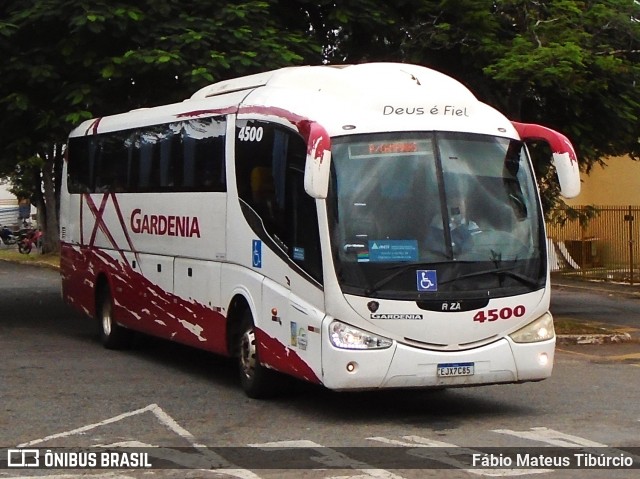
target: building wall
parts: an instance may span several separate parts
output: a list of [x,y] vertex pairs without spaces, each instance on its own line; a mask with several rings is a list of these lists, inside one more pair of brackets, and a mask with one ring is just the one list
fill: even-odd
[[0,184],[0,225],[5,226],[5,225],[10,227],[18,223],[18,201],[16,197],[8,191],[9,186],[4,184]]
[[578,197],[564,201],[571,206],[584,205],[604,205],[617,206],[640,205],[640,163],[626,157],[613,157],[606,160],[606,168],[595,164],[589,175],[581,173],[582,185],[581,192]]
[[8,191],[9,187],[9,185],[1,183],[0,184],[0,200],[4,202],[8,202],[8,200],[12,200],[16,202],[17,205],[17,198],[12,194]]

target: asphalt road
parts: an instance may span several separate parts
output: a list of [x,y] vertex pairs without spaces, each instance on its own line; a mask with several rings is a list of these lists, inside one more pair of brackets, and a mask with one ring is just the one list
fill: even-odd
[[[176,464],[197,458],[210,466],[193,469],[107,470],[0,470],[0,479],[38,475],[66,479],[80,477],[103,478],[205,477],[282,478],[392,478],[512,476],[535,473],[548,478],[598,477],[635,478],[638,470],[583,470],[550,468],[465,470],[457,454],[492,446],[506,452],[511,447],[569,446],[592,449],[597,454],[615,455],[625,448],[640,446],[640,368],[637,362],[595,361],[573,352],[557,351],[553,377],[543,382],[440,391],[393,391],[374,393],[333,393],[318,387],[299,385],[287,395],[270,401],[251,401],[240,391],[234,362],[167,342],[143,337],[131,351],[106,351],[97,342],[93,323],[68,309],[61,301],[57,271],[0,262],[0,462],[3,448],[25,447],[38,448],[66,447],[87,448],[98,445],[153,446],[172,453]],[[351,448],[367,451],[374,446],[401,446],[415,453],[422,445],[441,446],[447,454],[435,469],[403,468],[404,462],[371,466],[349,460]],[[310,470],[289,469],[285,460],[264,469],[251,462],[267,446],[306,446],[299,455],[319,466]],[[208,470],[219,458],[216,447],[237,446],[244,457],[233,463],[236,469]]]
[[[554,284],[551,296],[551,311],[555,317],[561,317],[599,322],[613,326],[622,326],[640,329],[640,295],[624,294],[625,286],[608,288],[605,283],[574,282],[562,284]],[[635,287],[627,289],[635,291]]]

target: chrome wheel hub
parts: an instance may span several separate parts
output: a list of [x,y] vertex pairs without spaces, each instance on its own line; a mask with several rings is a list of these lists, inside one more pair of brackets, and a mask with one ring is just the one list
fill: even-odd
[[111,334],[112,326],[111,308],[108,303],[103,305],[102,312],[102,327],[104,335],[108,337]]
[[255,333],[252,328],[244,333],[241,339],[240,350],[240,361],[243,374],[250,379],[254,374],[256,363]]

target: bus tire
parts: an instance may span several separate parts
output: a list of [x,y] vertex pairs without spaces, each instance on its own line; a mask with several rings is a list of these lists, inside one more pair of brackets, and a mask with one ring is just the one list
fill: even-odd
[[279,374],[274,371],[267,368],[260,363],[254,324],[251,313],[247,308],[242,315],[238,345],[238,361],[240,380],[242,388],[247,396],[256,399],[261,399],[271,397],[276,394],[279,381]]
[[113,312],[113,302],[109,288],[105,283],[100,288],[98,295],[97,308],[96,308],[99,330],[99,334],[100,340],[104,347],[108,349],[126,349],[130,344],[132,335],[131,331],[118,324],[115,320]]

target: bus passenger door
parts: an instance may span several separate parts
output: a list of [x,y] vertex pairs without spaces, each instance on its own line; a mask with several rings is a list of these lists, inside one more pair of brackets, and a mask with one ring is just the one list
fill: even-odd
[[322,280],[322,266],[316,203],[304,190],[305,164],[307,148],[304,138],[297,132],[275,123],[252,119],[238,119],[236,125],[235,170],[238,195],[244,206],[242,211],[256,238],[261,240],[262,259],[252,265],[262,277],[262,300],[254,320],[257,328],[264,334],[259,349],[262,361],[273,368],[298,377],[317,382],[320,376],[320,330],[321,318],[317,317],[323,305]]

